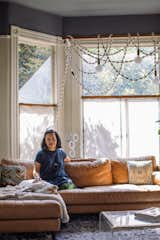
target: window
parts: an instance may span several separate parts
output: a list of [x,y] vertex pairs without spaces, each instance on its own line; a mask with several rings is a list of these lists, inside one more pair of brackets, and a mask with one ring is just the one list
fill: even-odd
[[[82,97],[83,107],[83,151],[84,157],[108,157],[112,158],[121,157],[130,157],[146,155],[155,155],[158,162],[159,161],[160,155],[160,139],[158,133],[158,126],[156,122],[159,118],[160,108],[159,89],[159,85],[154,83],[155,73],[155,58],[158,59],[159,51],[154,51],[154,47],[147,39],[147,43],[141,41],[140,52],[143,61],[139,64],[132,61],[137,56],[137,47],[133,45],[133,46],[126,47],[125,39],[118,44],[113,43],[110,50],[110,54],[107,58],[103,60],[103,71],[95,74],[87,74],[87,72],[94,73],[96,64],[92,64],[93,60],[91,56],[98,50],[94,47],[86,47],[82,57],[82,63],[83,71],[82,75],[83,85]],[[100,49],[100,56],[103,56],[103,49]],[[126,63],[122,64],[125,58]]]
[[19,95],[18,99],[19,103],[19,110],[20,118],[19,116],[20,132],[19,130],[20,138],[20,159],[27,160],[34,160],[36,152],[40,149],[40,144],[43,135],[46,129],[55,126],[55,107],[53,95],[53,77],[54,55],[54,47],[46,44],[41,45],[40,43],[35,44],[31,41],[26,43],[26,42],[20,41],[18,45],[18,55],[19,63],[18,67],[19,71]]
[[155,155],[159,160],[159,137],[157,132],[158,130],[154,119],[158,119],[159,103],[158,98],[138,98],[134,99],[126,98],[113,99],[115,98],[103,99],[98,99],[83,99],[84,119],[84,153],[85,157],[109,157],[113,158],[120,157],[132,156],[149,155]]

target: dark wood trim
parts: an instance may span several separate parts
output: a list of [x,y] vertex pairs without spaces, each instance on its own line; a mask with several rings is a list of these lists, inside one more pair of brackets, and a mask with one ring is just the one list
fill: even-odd
[[40,107],[57,107],[57,104],[37,104],[23,103],[19,103],[19,106],[24,106],[37,107],[37,106]]
[[80,98],[85,99],[104,99],[119,98],[159,98],[160,96],[160,95],[132,95],[118,96],[99,96],[93,95],[95,96],[83,96]]

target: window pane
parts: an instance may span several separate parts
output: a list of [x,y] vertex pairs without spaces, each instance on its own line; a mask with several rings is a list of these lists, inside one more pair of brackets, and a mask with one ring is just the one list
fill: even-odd
[[83,104],[84,112],[84,157],[114,157],[121,156],[121,134],[120,111],[120,101],[114,100],[106,100],[100,99],[102,100],[84,100],[84,106]]
[[158,127],[156,121],[157,119],[158,121],[158,100],[131,100],[128,102],[129,120],[129,148],[130,156],[151,155],[155,155],[157,160],[159,160],[159,144]]
[[[95,73],[95,67],[97,66],[97,61],[92,56],[97,53],[97,48],[88,48],[88,51],[92,53],[91,55],[87,54],[83,54],[83,59],[82,63],[83,71],[82,77],[83,81],[83,95],[87,96],[98,95],[120,96],[123,95],[151,95],[158,94],[159,89],[157,84],[154,83],[155,75],[155,60],[153,52],[153,47],[140,47],[140,55],[142,58],[142,62],[138,64],[134,61],[137,55],[137,47],[127,47],[127,50],[125,54],[125,47],[111,47],[108,55],[104,53],[104,49],[101,49],[101,55],[100,59],[103,66],[103,71],[101,72]],[[158,60],[158,52],[156,58]],[[86,74],[88,73],[93,73],[95,74]]]
[[130,157],[148,155],[152,155],[156,156],[157,162],[159,161],[159,140],[158,129],[159,125],[155,122],[158,120],[159,104],[158,99],[113,99],[102,99],[95,100],[84,100],[84,157],[107,157],[111,158],[120,157]]
[[52,90],[51,92],[52,86],[52,48],[50,47],[45,47],[23,44],[19,44],[19,102],[22,103],[33,103],[48,104],[53,103],[52,94]]
[[35,156],[35,155],[40,148],[41,141],[46,128],[55,127],[53,126],[54,118],[54,112],[53,107],[36,107],[20,106],[20,159],[25,160],[34,160]]

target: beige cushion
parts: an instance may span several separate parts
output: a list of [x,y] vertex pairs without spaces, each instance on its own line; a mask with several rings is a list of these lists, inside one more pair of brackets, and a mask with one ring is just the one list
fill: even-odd
[[88,161],[76,162],[71,162],[65,163],[65,169],[67,173],[76,185],[77,187],[81,187],[94,186],[108,185],[112,184],[111,161],[110,163],[110,160],[103,161],[99,160],[97,160],[92,162]]
[[128,165],[129,181],[130,184],[152,184],[152,161],[148,161],[148,160],[146,161],[128,161],[127,163]]

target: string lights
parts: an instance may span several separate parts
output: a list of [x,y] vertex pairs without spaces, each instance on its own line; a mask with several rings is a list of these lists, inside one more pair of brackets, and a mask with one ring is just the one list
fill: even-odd
[[[77,76],[79,72],[90,75],[91,74],[97,74],[105,71],[107,64],[109,64],[115,73],[116,77],[112,80],[114,85],[119,75],[120,77],[129,81],[138,81],[146,78],[152,74],[154,75],[154,83],[160,84],[159,75],[159,71],[157,71],[157,67],[159,64],[159,59],[157,59],[159,55],[160,47],[160,37],[152,34],[151,37],[140,37],[139,33],[137,33],[137,36],[131,36],[129,33],[127,38],[122,39],[114,38],[111,34],[107,37],[101,37],[99,34],[95,40],[90,40],[90,46],[94,46],[90,49],[83,44],[83,40],[76,39],[69,35],[65,40],[65,49],[66,61],[65,63],[72,74],[72,77],[76,79],[80,84],[80,81]],[[131,63],[139,65],[144,63],[144,60],[148,57],[153,57],[154,61],[153,66],[146,71],[142,74],[135,78],[132,78],[132,76],[127,76],[123,71],[125,64]],[[79,57],[83,62],[91,66],[87,69],[82,68],[81,65],[78,65],[73,61],[72,56],[73,53]],[[134,56],[130,59],[126,58],[130,47],[135,48],[136,56]],[[150,52],[143,50],[145,45],[151,47]],[[118,57],[121,53],[121,57],[120,61]],[[117,48],[114,46],[120,46]]]

